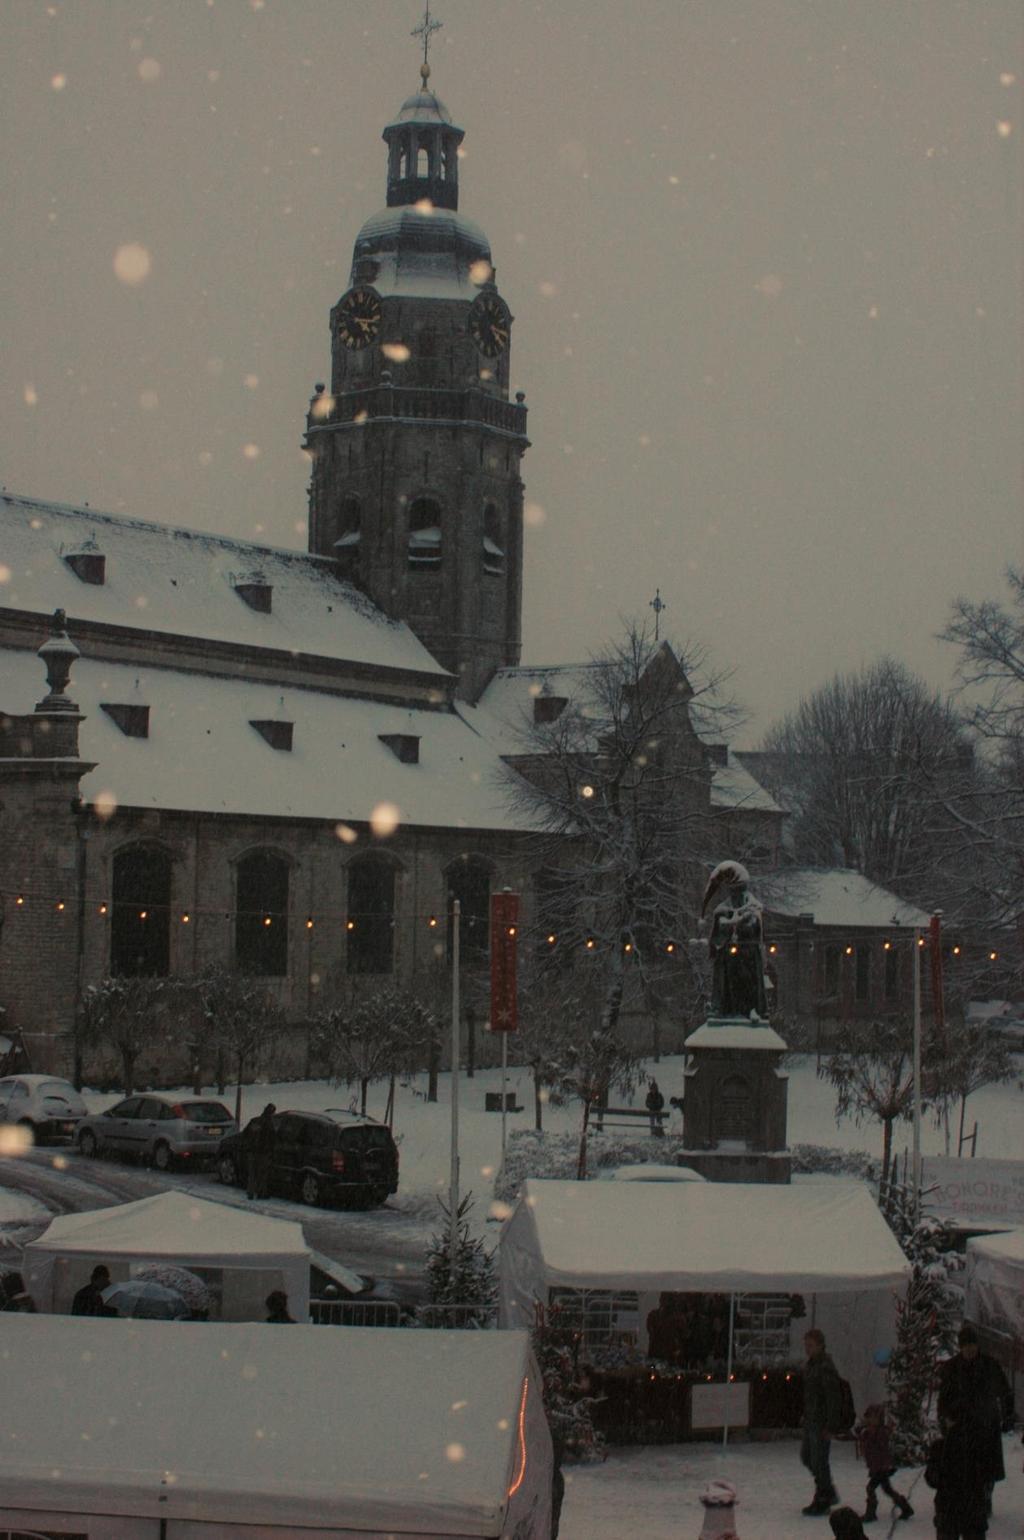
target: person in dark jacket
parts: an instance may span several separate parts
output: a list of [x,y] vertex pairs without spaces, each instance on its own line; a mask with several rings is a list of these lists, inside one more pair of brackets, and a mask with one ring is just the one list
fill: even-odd
[[857,1429],[858,1444],[867,1468],[868,1476],[865,1511],[862,1518],[864,1523],[876,1521],[878,1513],[878,1494],[879,1487],[898,1508],[900,1519],[907,1520],[913,1515],[913,1508],[907,1499],[892,1487],[890,1479],[896,1470],[896,1463],[892,1454],[889,1429],[886,1422],[884,1407],[878,1403],[865,1408],[862,1425]]
[[831,1528],[836,1540],[867,1540],[861,1518],[850,1508],[845,1506],[834,1509],[829,1515]]
[[981,1457],[982,1447],[969,1418],[961,1417],[946,1423],[946,1431],[929,1453],[925,1479],[935,1488],[934,1519],[937,1540],[982,1540],[988,1529],[988,1497]]
[[826,1351],[824,1334],[816,1327],[805,1332],[804,1341],[807,1358],[803,1376],[804,1405],[803,1410],[803,1432],[800,1459],[814,1477],[815,1489],[813,1500],[801,1510],[807,1516],[825,1515],[838,1500],[830,1469],[830,1445],[841,1419],[840,1377],[833,1361]]
[[294,1319],[288,1311],[288,1296],[283,1290],[274,1290],[267,1297],[265,1303],[268,1311],[267,1323],[278,1324],[289,1323],[294,1325]]
[[26,1290],[22,1274],[13,1271],[5,1274],[0,1282],[0,1291],[2,1291],[2,1302],[0,1310],[7,1313],[36,1313],[36,1305]]
[[266,1106],[247,1131],[246,1138],[247,1148],[247,1191],[249,1199],[265,1198],[269,1193],[271,1168],[276,1142],[276,1131],[274,1121],[276,1106],[271,1103]]
[[990,1356],[981,1352],[976,1328],[965,1322],[958,1335],[958,1353],[940,1366],[937,1411],[940,1424],[963,1423],[965,1435],[978,1460],[986,1490],[989,1513],[994,1483],[1005,1478],[1001,1435],[1004,1422],[1012,1416],[1013,1402],[1011,1389],[1001,1366]]
[[108,1317],[116,1317],[118,1313],[116,1309],[106,1304],[102,1297],[102,1291],[110,1285],[111,1280],[108,1268],[103,1264],[97,1264],[93,1269],[88,1283],[78,1290],[74,1297],[71,1314],[77,1316]]
[[661,1124],[661,1118],[665,1104],[663,1096],[656,1080],[652,1077],[649,1083],[649,1088],[645,1100],[645,1105],[649,1113],[650,1125],[650,1132],[655,1135],[659,1135],[663,1132]]
[[648,1338],[648,1359],[675,1362],[679,1351],[679,1318],[674,1297],[671,1292],[660,1292],[658,1306],[649,1312],[646,1319]]

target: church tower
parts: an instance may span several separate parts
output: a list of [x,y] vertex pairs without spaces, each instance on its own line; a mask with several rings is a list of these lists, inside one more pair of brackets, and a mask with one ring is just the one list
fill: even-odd
[[309,550],[335,558],[341,571],[391,617],[405,620],[442,665],[457,676],[459,697],[475,701],[496,669],[519,661],[521,638],[523,491],[520,460],[528,447],[524,395],[508,400],[512,315],[497,286],[488,240],[480,227],[459,213],[459,147],[464,135],[428,84],[427,29],[420,87],[382,132],[387,146],[387,206],[364,223],[355,241],[348,287],[330,313],[332,360],[330,389],[318,384],[309,408],[305,446],[312,458],[309,510]]

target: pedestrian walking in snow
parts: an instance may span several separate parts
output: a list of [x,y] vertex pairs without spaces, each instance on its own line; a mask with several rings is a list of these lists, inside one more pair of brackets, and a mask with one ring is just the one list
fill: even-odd
[[815,1488],[813,1500],[801,1510],[805,1516],[825,1515],[838,1500],[830,1466],[831,1439],[838,1429],[841,1418],[840,1378],[834,1362],[825,1349],[825,1336],[819,1328],[811,1328],[805,1333],[804,1344],[807,1355],[803,1378],[804,1403],[803,1414],[803,1432],[800,1459],[814,1478]]
[[274,1290],[267,1297],[265,1303],[268,1311],[267,1322],[272,1324],[295,1323],[288,1310],[288,1296],[283,1290]]
[[857,1438],[868,1472],[865,1512],[863,1516],[863,1523],[876,1521],[878,1513],[878,1489],[886,1494],[899,1510],[899,1518],[906,1521],[913,1515],[913,1508],[907,1499],[892,1487],[890,1479],[897,1469],[891,1448],[890,1431],[886,1422],[884,1407],[878,1403],[865,1408],[862,1425],[857,1429]]
[[675,1137],[683,1137],[684,1131],[684,1106],[682,1097],[669,1097],[668,1131],[669,1135]]
[[271,1168],[276,1142],[276,1131],[274,1121],[276,1106],[271,1103],[266,1106],[247,1131],[247,1192],[250,1199],[265,1198],[269,1192]]
[[949,1422],[964,1423],[982,1473],[986,1492],[987,1511],[991,1514],[994,1483],[1005,1478],[1002,1444],[1002,1426],[1013,1414],[1012,1392],[1002,1368],[994,1358],[981,1352],[977,1331],[971,1323],[964,1323],[958,1335],[958,1353],[940,1366],[937,1410],[940,1423],[944,1427]]
[[649,1114],[651,1135],[662,1135],[661,1118],[665,1103],[656,1079],[652,1077],[649,1083],[649,1088],[645,1100],[645,1105]]
[[979,1440],[976,1428],[966,1416],[947,1423],[943,1436],[931,1447],[924,1479],[935,1489],[934,1516],[936,1540],[982,1540],[988,1530],[988,1490],[985,1478],[985,1465],[982,1458],[984,1446]]
[[76,1316],[115,1317],[119,1314],[116,1309],[106,1304],[102,1296],[102,1291],[110,1285],[111,1280],[108,1268],[103,1264],[97,1264],[92,1270],[89,1282],[81,1287],[74,1296],[71,1313]]

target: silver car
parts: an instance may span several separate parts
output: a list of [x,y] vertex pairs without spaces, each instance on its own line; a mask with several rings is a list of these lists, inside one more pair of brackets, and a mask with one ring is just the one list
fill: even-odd
[[148,1093],[128,1097],[101,1114],[86,1116],[78,1126],[77,1147],[83,1155],[92,1156],[98,1153],[120,1153],[151,1162],[157,1169],[167,1170],[176,1162],[195,1164],[215,1158],[220,1140],[225,1134],[236,1132],[236,1124],[227,1108],[217,1101]]
[[36,1073],[10,1076],[0,1079],[0,1123],[18,1125],[30,1129],[36,1143],[73,1139],[80,1120],[86,1115],[86,1106],[80,1094],[70,1082],[50,1075]]

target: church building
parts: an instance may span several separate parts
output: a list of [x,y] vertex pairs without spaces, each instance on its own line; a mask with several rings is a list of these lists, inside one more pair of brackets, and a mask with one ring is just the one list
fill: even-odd
[[[559,709],[573,670],[521,667],[524,457],[529,446],[525,396],[508,397],[514,322],[485,233],[459,210],[459,128],[427,80],[384,128],[386,204],[356,234],[348,286],[330,313],[331,381],[316,386],[305,424],[310,466],[308,553],[8,494],[0,501],[0,555],[10,575],[0,591],[0,1026],[22,1034],[33,1068],[67,1070],[82,990],[110,974],[187,975],[217,967],[263,977],[292,1022],[303,1022],[363,974],[411,982],[446,966],[452,901],[461,900],[463,961],[485,968],[489,893],[507,887],[520,892],[529,922],[538,832],[506,794],[516,730]],[[772,856],[782,812],[732,754],[705,746],[708,809]]]

